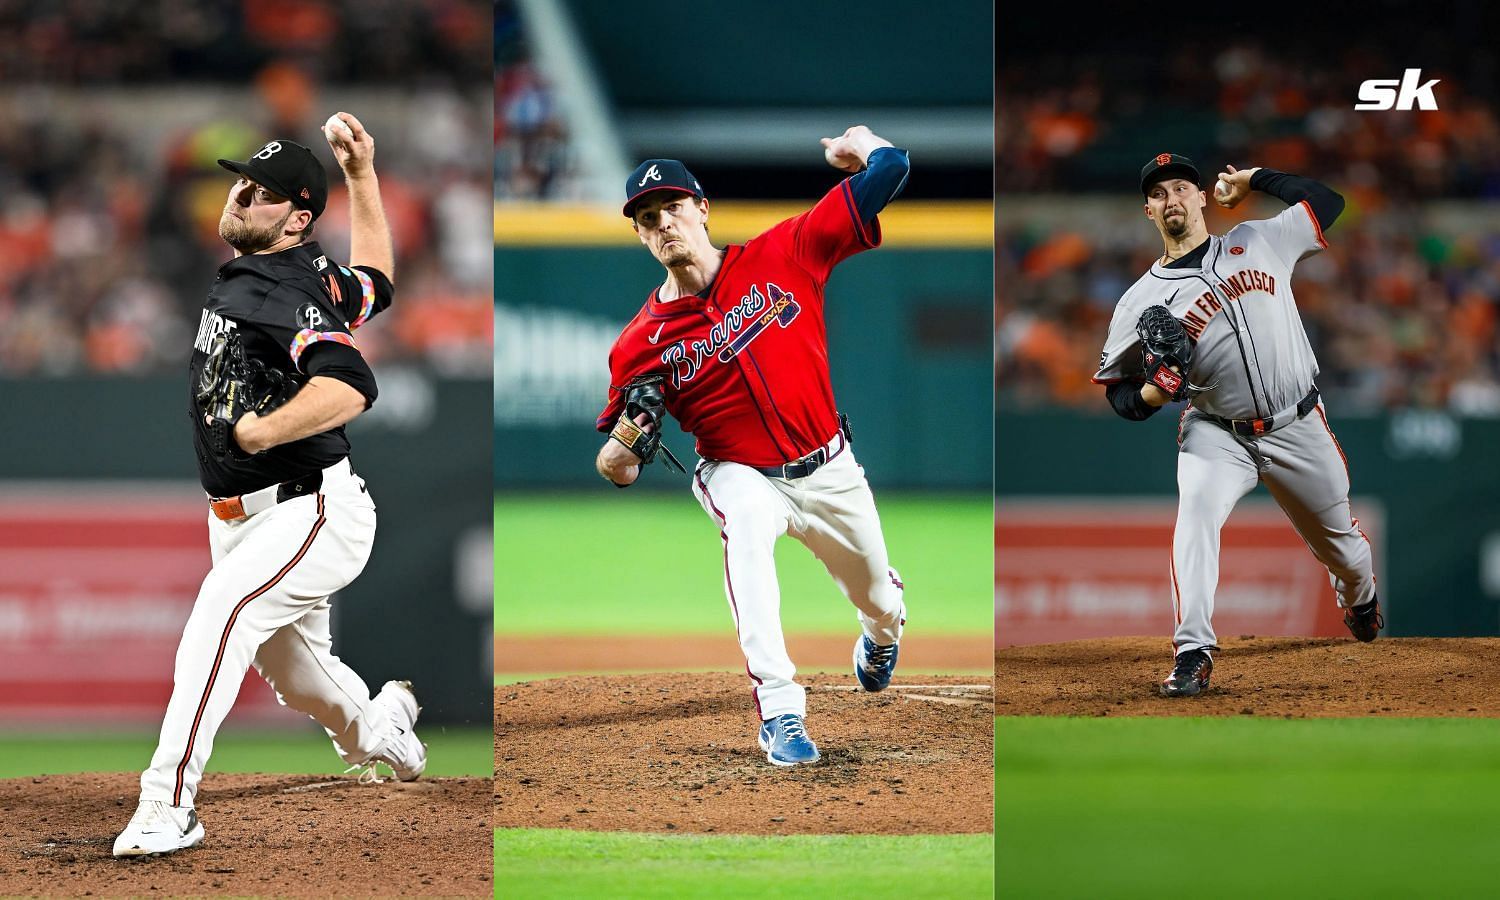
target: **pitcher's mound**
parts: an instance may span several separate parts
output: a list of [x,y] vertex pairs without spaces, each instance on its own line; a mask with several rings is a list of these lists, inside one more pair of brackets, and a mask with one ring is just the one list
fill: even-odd
[[495,691],[496,827],[539,827],[656,832],[787,834],[848,833],[914,834],[991,832],[993,825],[993,696],[990,684],[976,678],[898,674],[895,684],[879,695],[853,690],[853,676],[812,676],[802,681],[808,690],[808,730],[823,755],[817,764],[787,768],[772,766],[755,742],[759,722],[745,674],[685,673],[567,678],[498,687]]
[[207,834],[203,846],[160,857],[114,859],[113,842],[135,811],[139,789],[139,773],[89,773],[0,780],[0,895],[252,895],[269,896],[436,895],[491,896],[492,848],[489,780],[481,778],[435,778],[406,783],[359,784],[354,776],[209,774],[195,802]]
[[1500,638],[1382,638],[1365,645],[1348,638],[1239,637],[1220,640],[1208,691],[1193,698],[1161,698],[1156,687],[1171,670],[1173,656],[1169,639],[1130,637],[1004,648],[995,652],[996,711],[1003,715],[1166,716],[1250,715],[1283,717],[1420,716],[1500,716]]

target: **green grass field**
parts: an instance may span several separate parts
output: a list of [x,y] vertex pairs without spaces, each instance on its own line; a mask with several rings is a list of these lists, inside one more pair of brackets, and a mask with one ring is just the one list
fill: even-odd
[[997,720],[997,898],[1162,897],[1182,892],[1218,898],[1492,896],[1495,891],[1494,861],[1500,850],[1500,721],[1443,719],[1006,718]]
[[[506,536],[495,553],[495,626],[506,634],[620,633],[621,629],[659,634],[719,633],[732,626],[724,595],[722,546],[717,528],[685,490],[672,494],[505,494],[495,502],[495,534]],[[889,552],[908,589],[908,621],[932,634],[987,634],[993,629],[993,505],[990,496],[881,495],[878,500]],[[850,626],[850,607],[819,562],[801,545],[791,538],[778,542],[777,559],[782,595],[782,621],[787,632],[847,632]]]
[[[873,836],[690,836],[511,829],[496,831],[495,882],[507,895],[532,898],[930,898],[990,898],[995,850],[989,835],[877,837]],[[495,534],[507,536],[495,555],[495,624],[500,634],[727,633],[732,625],[723,590],[722,546],[718,530],[685,489],[675,494],[610,493],[504,494],[495,501]],[[881,493],[878,500],[891,558],[907,586],[909,622],[933,634],[989,634],[992,629],[992,499],[988,494],[940,497]],[[776,549],[786,631],[845,633],[851,628],[851,608],[818,561],[795,540],[785,538]]]
[[993,878],[993,850],[990,835],[958,835],[886,837],[857,835],[761,837],[740,836],[662,835],[509,829],[496,832],[495,881],[510,896],[533,898],[610,898],[647,900],[817,898],[897,898],[959,900],[991,897]]
[[[154,731],[97,733],[67,732],[0,735],[0,778],[81,772],[139,771],[148,765],[158,736]],[[227,727],[217,735],[206,772],[317,774],[338,774],[346,768],[321,730],[312,727],[273,732],[239,730]],[[419,725],[418,734],[429,747],[428,776],[493,776],[493,733],[489,726],[444,727]]]

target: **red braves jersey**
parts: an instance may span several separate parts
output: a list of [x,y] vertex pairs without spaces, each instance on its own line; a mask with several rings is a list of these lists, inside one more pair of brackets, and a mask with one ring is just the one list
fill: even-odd
[[828,366],[823,286],[837,263],[880,242],[879,220],[862,223],[847,179],[824,196],[811,210],[778,224],[743,245],[728,245],[719,273],[705,293],[662,303],[653,289],[645,305],[620,334],[609,355],[611,385],[607,403],[596,424],[601,432],[609,431],[623,410],[624,394],[617,388],[639,374],[666,373],[671,377],[664,390],[667,411],[695,438],[699,456],[765,468],[797,460],[829,442],[838,426]]

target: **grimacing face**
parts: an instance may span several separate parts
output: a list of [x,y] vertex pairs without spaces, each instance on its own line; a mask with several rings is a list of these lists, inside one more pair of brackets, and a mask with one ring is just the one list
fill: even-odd
[[1206,204],[1206,194],[1192,181],[1181,178],[1168,178],[1151,186],[1146,197],[1145,210],[1163,235],[1172,238],[1180,238],[1192,232],[1194,223],[1202,220],[1202,211]]
[[219,234],[223,240],[242,254],[252,254],[269,248],[287,234],[287,226],[293,214],[306,211],[297,209],[290,200],[241,175],[230,188],[219,224]]
[[706,225],[708,213],[708,201],[698,200],[689,194],[661,191],[644,197],[634,208],[632,223],[642,243],[648,248],[661,264],[669,268],[692,262],[708,243]]

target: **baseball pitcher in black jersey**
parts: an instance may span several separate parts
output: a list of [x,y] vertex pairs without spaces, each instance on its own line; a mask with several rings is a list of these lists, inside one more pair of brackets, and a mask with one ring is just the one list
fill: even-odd
[[[348,266],[336,264],[310,236],[328,198],[324,166],[309,148],[285,139],[270,141],[244,161],[218,160],[234,175],[218,230],[234,251],[208,291],[192,353],[188,404],[200,479],[206,494],[213,566],[198,594],[175,658],[174,686],[152,762],[142,775],[139,808],[112,848],[115,856],[155,855],[195,846],[205,839],[193,802],[216,733],[232,706],[247,669],[253,664],[285,705],[306,713],[325,728],[342,758],[352,765],[387,764],[402,781],[417,778],[426,766],[426,749],[412,732],[419,708],[408,682],[389,681],[373,699],[363,679],[332,653],[329,597],[357,577],[371,554],[376,521],[375,504],[351,463],[344,426],[377,399],[376,379],[358,348],[356,330],[391,304],[394,278],[393,251],[373,162],[375,141],[354,116],[340,112],[323,130],[345,178],[350,204],[351,242]],[[226,333],[236,335],[247,359],[280,372],[297,387],[286,403],[262,415],[247,411],[234,425],[228,453],[216,453],[196,393],[213,341]]]

